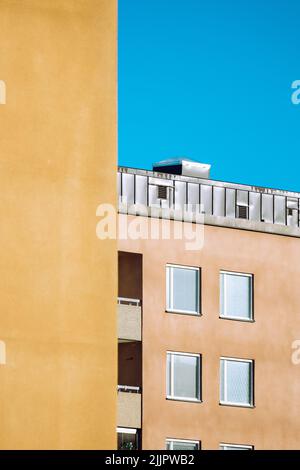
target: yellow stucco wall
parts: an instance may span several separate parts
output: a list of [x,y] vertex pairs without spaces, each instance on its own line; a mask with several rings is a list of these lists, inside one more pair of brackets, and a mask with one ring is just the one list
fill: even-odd
[[96,237],[96,208],[100,202],[116,203],[116,0],[0,0],[0,79],[6,84],[6,105],[0,104],[0,211],[1,219],[0,242],[0,340],[6,343],[6,364],[0,364],[0,449],[45,448],[113,448],[116,444],[116,299],[116,241],[99,241]]

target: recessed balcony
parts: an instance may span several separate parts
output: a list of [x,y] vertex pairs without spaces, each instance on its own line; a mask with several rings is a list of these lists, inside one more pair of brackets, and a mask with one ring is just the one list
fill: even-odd
[[141,429],[141,391],[140,387],[128,386],[118,386],[118,400],[117,423],[118,427],[130,428],[137,429]]
[[130,341],[141,341],[141,301],[138,299],[118,298],[118,299],[117,313],[118,311],[118,336],[119,340]]
[[140,341],[132,342],[119,342],[118,347],[118,363],[119,367],[118,374],[118,427],[130,428],[141,429],[141,407],[142,373],[142,346]]
[[127,252],[119,252],[118,257],[118,304],[117,308],[118,312],[118,335],[119,341],[141,341],[142,337],[141,327],[142,329],[142,255],[140,254]]

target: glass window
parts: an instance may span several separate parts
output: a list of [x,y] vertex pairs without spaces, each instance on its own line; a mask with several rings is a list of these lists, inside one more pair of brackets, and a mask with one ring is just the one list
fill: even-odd
[[253,361],[249,360],[245,360],[221,358],[220,369],[220,402],[224,404],[228,404],[249,406],[253,405]]
[[138,450],[139,448],[138,430],[133,428],[117,428],[118,444],[118,450]]
[[199,286],[200,272],[199,268],[193,268],[181,266],[167,265],[166,274],[167,272],[167,310],[170,311],[184,313],[199,314],[200,310],[199,293]]
[[253,320],[252,303],[252,292],[253,276],[250,274],[241,274],[237,273],[221,272],[220,275],[220,317],[245,320]]
[[167,355],[167,397],[180,400],[185,400],[200,401],[200,355],[196,354],[191,354],[168,352]]
[[200,448],[200,442],[198,441],[185,440],[173,439],[167,439],[166,442],[166,450],[179,450],[188,451],[199,450]]
[[253,446],[248,445],[244,445],[228,444],[220,444],[220,450],[253,450]]

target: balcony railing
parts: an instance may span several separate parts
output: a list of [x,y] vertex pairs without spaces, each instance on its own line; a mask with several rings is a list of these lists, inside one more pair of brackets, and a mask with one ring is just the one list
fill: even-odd
[[118,304],[127,305],[131,305],[140,306],[141,304],[141,300],[139,299],[128,298],[122,297],[118,297],[118,301],[117,299]]
[[118,427],[122,427],[140,429],[141,427],[141,391],[140,387],[133,387],[121,385],[122,386],[118,386],[118,402],[117,425]]
[[118,385],[118,386],[117,390],[122,392],[131,393],[141,393],[141,387],[137,386],[136,386]]
[[137,299],[118,297],[118,338],[123,340],[136,341],[141,341],[141,300]]

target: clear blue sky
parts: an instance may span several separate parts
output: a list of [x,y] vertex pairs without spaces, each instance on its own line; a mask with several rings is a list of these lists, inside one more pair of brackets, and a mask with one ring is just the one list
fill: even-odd
[[300,0],[119,0],[119,165],[151,169],[152,162],[176,156],[184,156],[212,164],[211,177],[217,179],[300,191],[300,107],[291,103],[291,85],[294,80],[300,80]]

